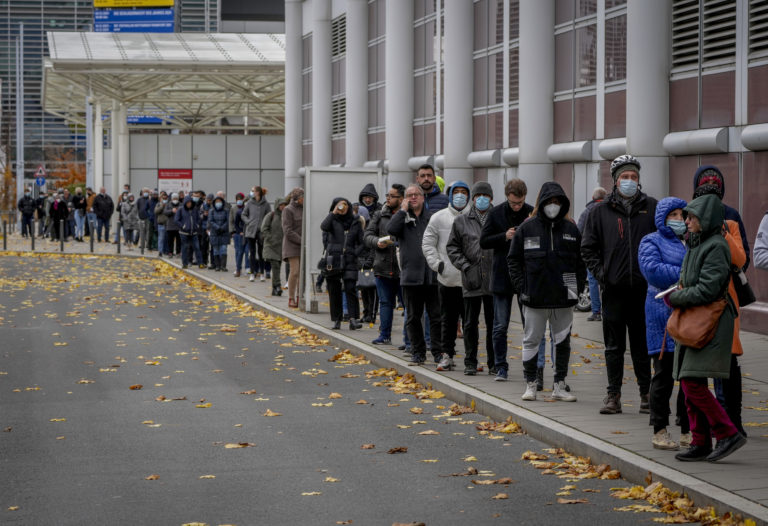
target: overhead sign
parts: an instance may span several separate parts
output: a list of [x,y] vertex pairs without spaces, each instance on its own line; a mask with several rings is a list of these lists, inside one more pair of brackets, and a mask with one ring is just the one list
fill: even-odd
[[127,115],[127,124],[161,124],[165,122],[162,118],[154,116],[148,115]]
[[94,10],[94,22],[99,23],[154,22],[174,22],[174,8],[168,8],[166,9],[98,9]]
[[176,192],[182,189],[185,193],[192,191],[192,183],[193,169],[158,169],[158,191],[166,191],[167,193]]
[[94,0],[93,8],[112,8],[135,7],[170,7],[174,5],[174,0]]
[[98,22],[94,23],[94,32],[105,32],[114,33],[118,32],[129,33],[174,33],[174,22],[157,22],[147,21],[145,22]]

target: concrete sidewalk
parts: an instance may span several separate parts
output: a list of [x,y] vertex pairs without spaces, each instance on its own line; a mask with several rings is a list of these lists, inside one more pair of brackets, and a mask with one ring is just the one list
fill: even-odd
[[[287,318],[329,338],[338,345],[366,354],[376,364],[414,373],[419,380],[445,392],[449,398],[466,405],[474,399],[480,412],[498,420],[513,416],[531,436],[578,455],[589,456],[597,463],[609,463],[631,482],[643,485],[648,474],[673,489],[687,493],[699,506],[712,505],[721,513],[732,511],[754,519],[759,524],[768,524],[768,352],[768,336],[742,331],[741,336],[745,352],[741,362],[743,374],[743,420],[750,439],[746,446],[725,460],[717,463],[682,463],[674,459],[675,452],[656,450],[651,445],[652,428],[648,424],[648,415],[639,414],[639,396],[628,352],[625,363],[625,385],[622,393],[623,415],[599,415],[607,384],[600,323],[586,321],[587,313],[575,313],[573,331],[571,364],[567,381],[578,399],[576,403],[549,402],[552,379],[550,360],[545,371],[545,390],[535,402],[522,402],[520,397],[524,391],[521,357],[522,327],[516,312],[509,331],[509,382],[496,382],[484,371],[473,377],[463,376],[463,340],[457,340],[457,371],[436,372],[434,362],[420,367],[409,367],[396,347],[402,342],[402,311],[396,311],[392,346],[374,346],[369,344],[378,334],[376,326],[350,332],[346,323],[340,332],[331,330],[327,294],[317,294],[320,313],[311,314],[287,307],[287,296],[272,297],[270,282],[249,282],[246,274],[236,279],[232,274],[234,263],[230,256],[229,273],[189,268],[189,273],[220,286],[260,307]],[[64,253],[88,253],[89,244],[68,242]],[[29,249],[29,242],[9,236],[8,250]],[[44,242],[38,244],[37,251],[58,252],[58,245]],[[95,253],[115,254],[114,245],[100,244]],[[482,330],[479,363],[485,362]],[[679,429],[671,425],[672,438],[678,439]],[[123,251],[123,255],[139,256],[138,250]],[[180,267],[179,258],[167,262]]]

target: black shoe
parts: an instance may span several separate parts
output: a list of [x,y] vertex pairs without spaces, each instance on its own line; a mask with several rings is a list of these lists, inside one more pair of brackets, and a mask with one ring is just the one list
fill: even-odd
[[341,328],[341,322],[342,321],[338,320],[336,321],[335,321],[333,326],[332,329],[335,330],[340,330]]
[[600,414],[615,414],[622,413],[621,400],[621,395],[618,393],[609,393],[604,400],[604,406],[599,410]]
[[409,365],[422,365],[425,363],[426,359],[424,355],[416,355],[414,354],[411,358],[409,362]]
[[488,369],[488,374],[492,376],[494,376],[496,375],[498,370],[497,369],[495,365],[494,366],[490,366]]
[[706,458],[707,461],[714,462],[719,460],[728,456],[747,443],[747,438],[737,432],[732,436],[717,442],[715,449]]
[[473,376],[477,374],[477,368],[473,366],[466,366],[464,370],[464,375],[471,376]]
[[402,351],[406,350],[406,345],[404,344],[399,346],[398,345],[398,350]]
[[351,318],[349,320],[349,329],[352,330],[357,330],[362,328],[363,326],[358,320]]
[[650,412],[649,400],[649,396],[646,392],[646,394],[641,394],[641,399],[639,413],[644,414],[649,414]]
[[362,323],[367,324],[373,323],[371,318],[369,314],[368,316],[364,316],[362,320]]
[[703,446],[692,445],[687,451],[682,452],[675,455],[675,458],[680,461],[690,462],[701,461],[707,460],[712,451],[711,447]]
[[588,321],[602,321],[602,318],[600,313],[593,313],[585,320]]
[[182,269],[187,269],[188,267],[188,265],[182,265]]
[[544,369],[543,367],[539,367],[538,369],[537,367],[536,380],[536,390],[539,391],[543,391],[543,381]]
[[349,314],[344,314],[343,317],[343,321],[349,321],[350,319],[350,318]]
[[279,296],[278,291],[276,287],[273,287],[271,292],[271,296]]

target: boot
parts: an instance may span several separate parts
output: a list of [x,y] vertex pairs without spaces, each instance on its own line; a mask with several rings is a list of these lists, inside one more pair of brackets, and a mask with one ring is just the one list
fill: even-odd
[[279,288],[277,287],[272,287],[271,296],[279,296]]
[[219,260],[220,270],[223,272],[228,272],[227,265],[227,255],[225,254],[220,256],[219,255]]
[[621,402],[621,397],[620,393],[609,393],[604,400],[604,406],[600,410],[600,414],[613,414],[622,413]]
[[209,270],[213,270],[217,271],[219,270],[219,266],[217,263],[217,257],[212,254],[210,254],[210,264],[208,267]]
[[357,330],[362,328],[362,323],[361,323],[357,320],[353,318],[349,318],[349,329],[352,330]]
[[536,380],[536,390],[539,391],[543,391],[543,383],[544,369],[543,367],[539,367],[538,369],[537,367]]

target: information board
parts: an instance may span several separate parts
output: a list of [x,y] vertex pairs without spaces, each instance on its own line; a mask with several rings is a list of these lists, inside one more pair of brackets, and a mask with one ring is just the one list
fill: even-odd
[[169,195],[173,192],[177,192],[183,190],[186,194],[192,190],[192,185],[193,169],[158,169],[158,191],[166,191]]

